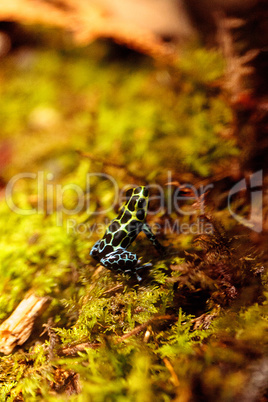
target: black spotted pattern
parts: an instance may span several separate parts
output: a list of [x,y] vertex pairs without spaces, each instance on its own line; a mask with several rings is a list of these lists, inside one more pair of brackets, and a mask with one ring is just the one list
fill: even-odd
[[125,237],[121,242],[121,247],[126,249],[129,245],[130,243],[130,239],[129,237]]
[[105,238],[107,244],[111,243],[111,241],[113,237],[112,233],[109,232],[109,234],[108,232]]
[[129,211],[133,212],[135,211],[136,203],[138,199],[138,196],[133,196],[130,200],[127,205],[127,207],[129,210]]
[[112,221],[112,222],[109,227],[109,230],[113,233],[117,231],[120,228],[121,224],[120,226],[120,221],[116,220]]
[[132,214],[127,210],[126,210],[120,220],[121,224],[125,224],[126,223],[132,218]]
[[112,240],[112,246],[115,247],[119,246],[122,241],[126,238],[128,237],[128,233],[124,230],[118,230],[114,235],[114,236]]

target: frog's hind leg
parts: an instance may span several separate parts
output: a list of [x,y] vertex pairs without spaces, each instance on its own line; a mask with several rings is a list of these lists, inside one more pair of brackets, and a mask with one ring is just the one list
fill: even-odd
[[138,258],[136,254],[132,253],[121,247],[119,247],[114,251],[110,253],[100,260],[101,264],[112,271],[117,272],[128,273],[132,275],[135,274],[138,281],[141,281],[142,279],[140,275],[138,275],[137,271],[145,267],[151,266],[153,264],[145,264],[141,266],[137,266],[138,262]]
[[132,253],[121,247],[118,247],[117,249],[111,252],[101,259],[100,262],[103,266],[113,271],[124,272],[130,272],[134,271],[138,261],[136,254]]
[[151,263],[147,263],[142,265],[137,265],[135,269],[135,273],[138,281],[141,281],[143,279],[139,274],[138,272],[140,271],[144,271],[142,270],[147,269],[153,266],[153,264]]

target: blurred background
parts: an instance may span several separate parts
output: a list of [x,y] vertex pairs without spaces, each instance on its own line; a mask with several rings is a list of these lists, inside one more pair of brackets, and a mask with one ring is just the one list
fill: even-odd
[[[210,182],[217,183],[216,196],[212,196],[215,209],[222,209],[225,191],[230,189],[235,182],[259,169],[266,169],[267,138],[265,134],[267,127],[267,3],[261,0],[205,1],[159,0],[127,1],[85,0],[38,1],[24,0],[12,0],[0,5],[1,106],[0,111],[0,177],[2,189],[17,172],[36,172],[40,170],[52,173],[54,183],[73,180],[88,172],[104,171],[114,176],[120,185],[136,182],[157,182],[164,185],[166,172],[171,171],[177,182],[205,183]],[[29,203],[37,202],[36,188],[28,181],[20,186],[29,193]],[[106,196],[99,194],[95,203],[111,202],[108,190]]]

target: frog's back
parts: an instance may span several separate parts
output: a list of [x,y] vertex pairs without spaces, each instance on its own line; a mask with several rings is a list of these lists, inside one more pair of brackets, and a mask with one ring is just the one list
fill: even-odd
[[126,194],[127,199],[125,204],[122,208],[118,217],[111,222],[99,246],[100,257],[101,257],[115,250],[119,247],[126,248],[133,242],[141,230],[146,217],[148,205],[148,189],[145,187],[139,187],[128,190]]

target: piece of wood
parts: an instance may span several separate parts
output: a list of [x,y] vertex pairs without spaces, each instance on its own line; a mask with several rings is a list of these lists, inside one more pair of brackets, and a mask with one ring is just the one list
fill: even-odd
[[104,4],[87,0],[63,0],[59,2],[36,0],[9,0],[5,2],[0,2],[0,21],[14,21],[25,24],[38,24],[54,26],[63,29],[72,34],[75,41],[81,45],[87,45],[98,38],[109,38],[119,43],[156,58],[160,58],[166,61],[173,61],[175,54],[175,49],[171,46],[163,41],[160,35],[145,26],[140,25],[136,22],[126,21],[123,17],[121,18],[107,9]]
[[30,335],[32,331],[34,323],[37,317],[47,308],[49,304],[51,299],[48,297],[38,297],[32,294],[25,297],[13,312],[10,317],[5,320],[0,326],[0,352],[6,355],[11,353],[17,345],[21,345],[26,342]]

